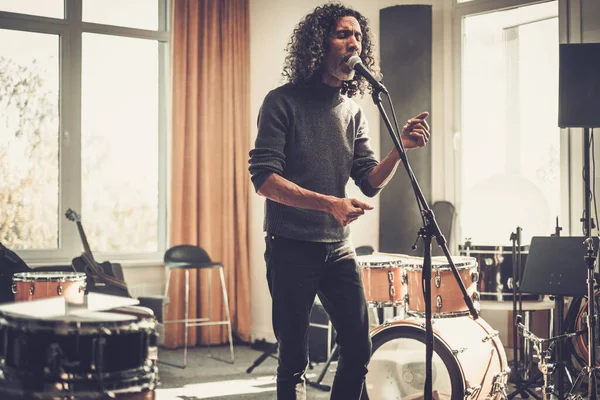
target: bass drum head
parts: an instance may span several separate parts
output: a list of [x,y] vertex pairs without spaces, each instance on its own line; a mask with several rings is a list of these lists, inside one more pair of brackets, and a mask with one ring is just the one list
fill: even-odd
[[[373,354],[369,364],[364,393],[361,400],[410,400],[423,399],[425,379],[425,331],[414,326],[405,325],[391,327],[378,332],[372,337],[373,347]],[[435,340],[432,364],[432,386],[434,399],[446,400],[463,399],[464,387],[461,369],[451,351],[444,344],[434,331]]]
[[[576,318],[575,325],[576,331],[582,331],[582,334],[575,336],[574,340],[577,359],[584,366],[588,366],[589,349],[588,340],[588,326],[587,322],[588,308],[588,301],[584,298],[581,303],[581,305]],[[596,354],[600,354],[600,336],[599,332],[600,324],[600,319],[596,319],[596,326],[594,326]],[[594,295],[594,314],[598,315],[600,312],[600,291],[596,291]],[[600,366],[600,357],[596,356],[596,367]]]

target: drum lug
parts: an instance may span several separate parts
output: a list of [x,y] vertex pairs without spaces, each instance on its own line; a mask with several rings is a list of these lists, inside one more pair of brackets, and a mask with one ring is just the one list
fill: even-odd
[[507,288],[512,290],[513,288],[513,278],[511,277],[510,276],[507,280]]
[[35,292],[35,286],[32,284],[31,283],[29,290],[30,295],[33,296]]
[[402,275],[402,283],[404,284],[408,284],[408,277],[405,273],[403,274]]
[[392,299],[394,298],[395,294],[395,287],[391,285],[390,284],[389,290],[389,294]]
[[436,287],[439,288],[441,287],[441,275],[439,275],[439,271],[437,271],[436,274],[434,282]]
[[481,390],[481,386],[471,386],[473,387],[466,388],[465,391],[465,398],[472,397],[474,397],[477,392],[478,394]]
[[472,296],[472,299],[475,310],[479,313],[481,309],[480,297],[480,293],[477,291],[475,291]]
[[443,305],[443,302],[441,296],[438,295],[436,298],[436,307],[439,309],[441,309]]
[[388,280],[391,284],[392,283],[394,282],[394,275],[393,271],[388,271]]
[[62,285],[58,285],[57,288],[57,293],[60,297],[62,295],[63,291]]
[[17,287],[16,283],[12,283],[11,289],[12,287],[12,292],[13,294],[17,294]]
[[477,272],[472,272],[471,274],[471,278],[473,283],[477,283],[479,280],[479,273]]
[[102,337],[92,338],[92,351],[91,355],[90,366],[92,371],[103,371],[104,367],[104,351],[106,344],[106,338]]
[[452,354],[455,356],[459,354],[463,353],[469,349],[462,347],[454,350],[452,350]]
[[505,370],[501,372],[494,375],[492,383],[492,389],[489,395],[492,396],[499,394],[503,397],[500,398],[508,398],[508,388],[506,382],[508,376],[511,370],[510,367],[507,366]]
[[499,336],[499,331],[495,330],[488,335],[483,338],[482,341],[483,342],[489,341],[489,340]]

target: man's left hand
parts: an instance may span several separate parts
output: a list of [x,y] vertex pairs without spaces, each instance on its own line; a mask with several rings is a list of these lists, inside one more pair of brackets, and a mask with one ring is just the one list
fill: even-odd
[[406,149],[410,149],[420,147],[424,147],[427,143],[430,137],[430,127],[425,119],[430,114],[427,112],[423,112],[408,120],[406,124],[402,127],[401,138],[403,144]]

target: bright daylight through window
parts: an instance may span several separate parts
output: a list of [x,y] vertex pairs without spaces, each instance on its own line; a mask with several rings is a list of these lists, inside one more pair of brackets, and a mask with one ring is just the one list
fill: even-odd
[[557,126],[558,86],[558,2],[554,1],[514,9],[464,17],[463,24],[461,166],[461,206],[460,214],[461,232],[460,241],[470,238],[473,244],[490,245],[510,245],[510,235],[519,227],[523,228],[521,244],[529,244],[531,236],[542,235],[547,236],[553,233],[555,218],[559,215],[560,183],[559,168],[560,152],[560,131]]
[[117,258],[151,258],[164,250],[166,218],[166,160],[168,55],[167,9],[166,0],[143,0],[111,1],[85,0],[78,2],[51,0],[0,0],[0,242],[25,258],[43,261],[68,261],[81,253],[81,239],[74,224],[65,220],[65,211],[71,207],[80,214],[85,232],[94,253]]

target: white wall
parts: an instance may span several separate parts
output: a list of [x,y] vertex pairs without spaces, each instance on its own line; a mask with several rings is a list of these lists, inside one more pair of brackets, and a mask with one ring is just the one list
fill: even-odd
[[[431,113],[435,114],[436,125],[431,129],[435,139],[431,142],[434,162],[433,200],[452,199],[454,194],[452,185],[448,186],[444,182],[451,182],[444,176],[454,172],[444,169],[445,158],[453,155],[452,147],[451,94],[452,77],[451,64],[451,18],[450,6],[452,0],[406,1],[376,0],[348,0],[344,2],[359,11],[369,19],[376,43],[379,44],[379,12],[381,8],[403,4],[433,4],[433,100]],[[253,144],[257,134],[256,120],[262,100],[268,92],[281,84],[281,71],[285,55],[284,50],[294,27],[305,15],[324,2],[317,0],[307,0],[284,2],[276,0],[250,0],[251,64],[251,140]],[[264,199],[254,193],[251,200],[250,243],[251,291],[251,335],[253,339],[274,340],[271,323],[270,298],[265,278],[264,249],[264,235],[262,231]],[[352,224],[352,238],[355,245],[370,245],[376,248],[379,240],[378,223],[379,213],[377,209],[379,199],[366,199],[354,185],[349,184],[348,195],[364,200],[377,207]],[[373,149],[379,158],[379,114],[370,97],[357,100],[363,107],[369,122]],[[399,121],[411,117],[397,110]],[[398,173],[406,173],[400,168]]]

